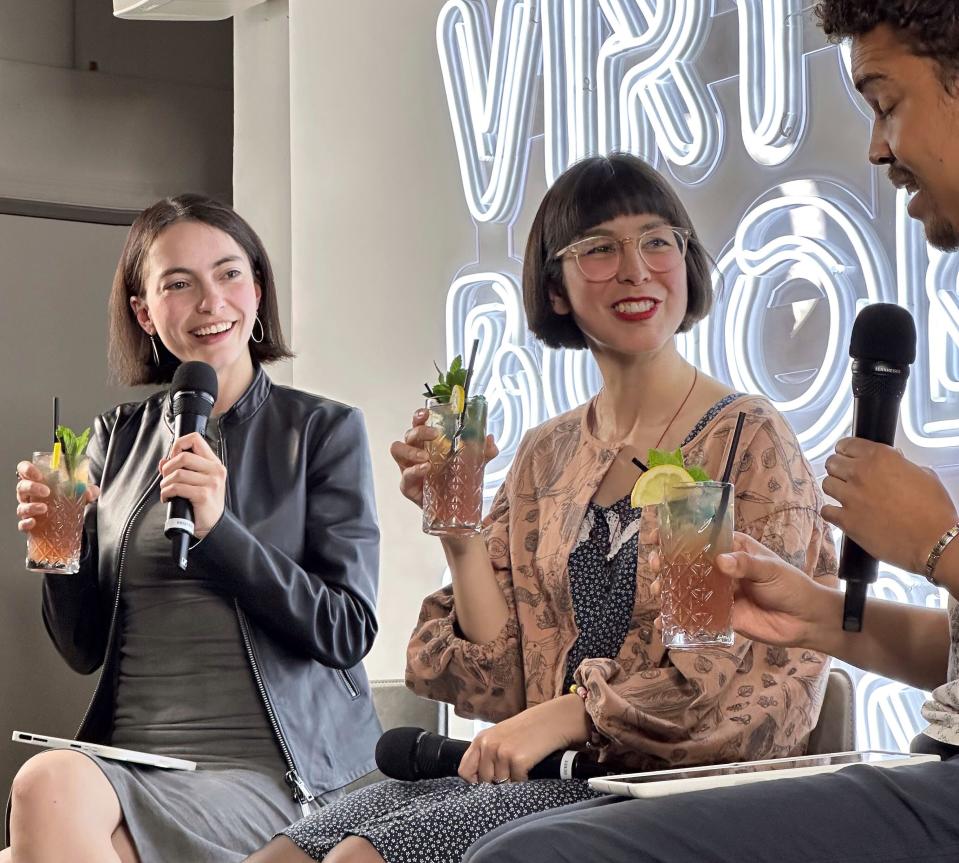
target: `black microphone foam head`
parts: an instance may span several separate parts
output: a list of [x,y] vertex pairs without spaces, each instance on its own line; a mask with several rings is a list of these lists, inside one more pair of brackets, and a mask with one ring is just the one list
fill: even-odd
[[375,748],[375,762],[379,770],[387,777],[407,781],[413,781],[419,778],[416,763],[417,744],[421,736],[426,733],[423,728],[409,727],[400,727],[385,731],[378,741]]
[[180,364],[173,375],[170,392],[173,401],[174,413],[179,414],[180,408],[178,396],[182,393],[191,392],[201,392],[208,395],[209,399],[199,398],[190,400],[190,411],[196,413],[209,416],[218,394],[218,382],[216,372],[209,364],[199,361],[191,361]]
[[915,361],[917,338],[915,323],[909,311],[901,306],[889,303],[874,303],[863,308],[856,317],[851,334],[849,353],[852,358],[858,360],[882,362],[898,366],[909,366]]

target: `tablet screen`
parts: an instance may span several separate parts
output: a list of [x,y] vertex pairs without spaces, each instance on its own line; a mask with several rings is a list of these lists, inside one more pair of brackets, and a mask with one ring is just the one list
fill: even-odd
[[909,756],[905,753],[874,751],[863,751],[834,754],[818,755],[710,766],[682,768],[616,777],[606,777],[607,781],[618,781],[636,784],[692,779],[807,767],[819,767],[845,765],[861,763],[874,764],[892,760],[901,760]]

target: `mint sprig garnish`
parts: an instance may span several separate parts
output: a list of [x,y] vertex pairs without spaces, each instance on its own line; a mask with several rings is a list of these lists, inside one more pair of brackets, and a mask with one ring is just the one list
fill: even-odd
[[449,368],[445,373],[434,364],[438,374],[437,382],[431,386],[427,385],[426,391],[422,394],[426,397],[435,399],[440,403],[449,403],[453,388],[456,384],[464,388],[466,380],[467,371],[463,364],[462,355],[456,355],[452,361]]
[[78,463],[85,453],[90,438],[91,428],[86,428],[79,436],[68,426],[58,425],[56,429],[56,437],[61,442],[62,454],[69,477],[73,480]]
[[687,466],[684,462],[684,458],[681,449],[670,451],[652,449],[648,450],[647,465],[650,469],[662,465],[673,465],[685,469],[696,482],[707,482],[711,479],[704,469],[699,466]]

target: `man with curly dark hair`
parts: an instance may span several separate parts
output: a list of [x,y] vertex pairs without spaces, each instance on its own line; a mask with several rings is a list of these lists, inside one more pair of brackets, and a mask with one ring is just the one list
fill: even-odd
[[909,215],[923,222],[929,242],[948,251],[959,247],[959,15],[959,1],[946,0],[825,0],[815,8],[826,35],[833,41],[852,39],[852,80],[875,114],[868,158],[876,165],[887,165],[890,182],[915,193],[909,203]]
[[[585,860],[612,863],[856,863],[959,860],[959,730],[959,540],[959,511],[934,473],[908,461],[898,450],[846,437],[827,461],[823,489],[841,505],[823,507],[822,515],[877,558],[929,578],[949,591],[951,613],[870,598],[862,633],[842,631],[842,593],[810,582],[801,572],[739,534],[734,553],[717,557],[717,566],[739,582],[733,618],[738,633],[769,644],[828,653],[867,670],[933,692],[921,711],[929,725],[913,744],[914,749],[939,756],[943,760],[890,770],[855,765],[836,773],[649,799],[604,798],[515,822],[474,844],[463,863],[581,863]],[[890,182],[913,193],[907,211],[923,223],[929,241],[945,251],[959,248],[959,0],[821,0],[814,9],[827,36],[834,41],[851,40],[852,80],[875,114],[868,156],[874,165],[887,167]],[[744,702],[759,695],[742,691]]]

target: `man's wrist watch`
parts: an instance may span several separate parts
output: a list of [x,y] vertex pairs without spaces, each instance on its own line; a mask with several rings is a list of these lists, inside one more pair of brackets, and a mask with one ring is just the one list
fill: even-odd
[[940,586],[940,583],[934,576],[935,571],[941,557],[947,547],[959,534],[959,523],[950,528],[940,537],[927,558],[923,574],[928,581],[935,586]]

